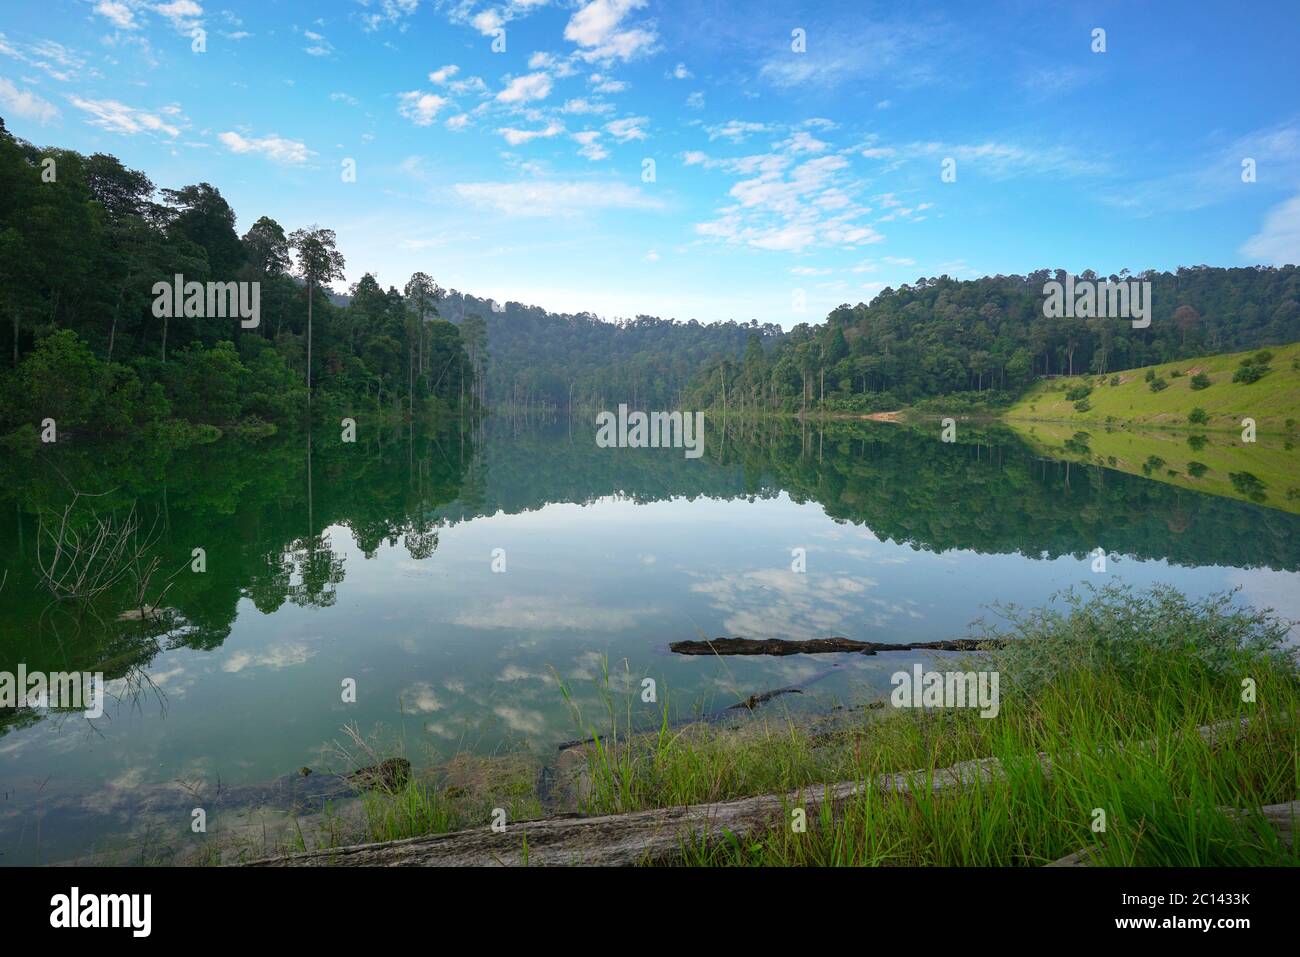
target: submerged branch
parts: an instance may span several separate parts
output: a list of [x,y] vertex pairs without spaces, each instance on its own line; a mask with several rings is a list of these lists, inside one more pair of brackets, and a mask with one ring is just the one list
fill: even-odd
[[711,640],[688,640],[673,642],[668,646],[671,652],[684,655],[759,655],[782,656],[799,654],[851,653],[874,655],[880,652],[919,650],[950,651],[977,651],[1002,647],[1005,642],[997,639],[962,639],[900,644],[890,644],[860,641],[839,637],[806,640],[754,639],[739,637],[721,637]]

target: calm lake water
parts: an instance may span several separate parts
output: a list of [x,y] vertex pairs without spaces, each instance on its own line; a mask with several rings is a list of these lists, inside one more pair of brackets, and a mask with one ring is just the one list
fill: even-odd
[[[1042,459],[1007,431],[966,428],[957,443],[893,424],[772,425],[727,431],[710,419],[704,458],[687,459],[680,449],[599,449],[588,422],[528,423],[494,419],[471,434],[362,429],[354,445],[332,432],[253,443],[226,442],[172,454],[145,447],[44,451],[34,464],[5,464],[0,510],[0,669],[104,671],[114,697],[97,721],[66,711],[0,709],[0,864],[54,861],[188,831],[192,806],[236,807],[303,765],[324,769],[345,725],[404,751],[419,766],[454,754],[526,747],[549,759],[558,742],[580,736],[554,678],[557,674],[595,719],[603,669],[620,692],[652,676],[675,719],[722,707],[758,691],[817,680],[781,707],[816,708],[877,697],[914,656],[682,659],[666,652],[670,640],[723,635],[911,641],[959,637],[996,602],[1036,606],[1072,583],[1168,583],[1196,596],[1239,587],[1242,600],[1300,619],[1300,518],[1281,509],[1203,495],[1117,470]],[[159,539],[151,596],[173,575],[162,622],[118,621],[132,603],[118,590],[88,612],[54,604],[38,578],[38,514],[67,505],[71,488],[102,494],[77,506],[120,515],[131,506]],[[1093,572],[1091,552],[1101,546],[1111,554],[1105,574]],[[635,697],[634,712],[649,722],[658,710]],[[189,568],[194,548],[205,549],[206,572]],[[342,701],[342,681],[356,680],[357,702]],[[806,573],[792,572],[793,549],[804,549]]]

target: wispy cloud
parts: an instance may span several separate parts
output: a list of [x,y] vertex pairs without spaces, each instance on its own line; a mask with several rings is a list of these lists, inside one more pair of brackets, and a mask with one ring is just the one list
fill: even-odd
[[469,201],[514,216],[569,216],[609,209],[634,210],[653,210],[662,208],[661,201],[618,181],[588,181],[537,180],[531,181],[461,183],[454,187],[456,194]]

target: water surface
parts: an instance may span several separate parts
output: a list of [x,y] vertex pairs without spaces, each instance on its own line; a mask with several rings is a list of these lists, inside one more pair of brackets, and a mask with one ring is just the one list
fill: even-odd
[[[546,757],[577,732],[556,682],[561,679],[593,717],[605,668],[615,689],[637,689],[652,676],[674,719],[722,707],[762,690],[801,683],[839,666],[780,707],[813,708],[876,697],[914,656],[681,659],[666,653],[669,640],[718,635],[912,642],[960,636],[996,602],[1037,605],[1070,584],[1169,582],[1195,596],[1240,587],[1243,600],[1300,618],[1300,518],[1280,508],[1202,494],[1113,469],[1044,457],[1006,431],[967,428],[958,443],[894,424],[745,425],[710,420],[704,458],[687,460],[680,449],[599,449],[587,423],[496,420],[475,431],[422,435],[403,429],[362,429],[357,444],[341,444],[335,431],[249,443],[227,441],[179,453],[139,447],[53,450],[7,473],[0,503],[0,670],[104,670],[116,696],[101,719],[30,709],[0,714],[0,863],[55,861],[140,840],[148,832],[184,834],[197,793],[225,808],[304,765],[326,767],[345,724],[426,764],[458,752],[529,748]],[[162,622],[116,620],[131,605],[117,596],[91,614],[51,602],[36,575],[39,514],[65,506],[71,488],[103,494],[92,503],[102,514],[134,507],[157,534],[161,565],[152,592],[174,573]],[[633,697],[637,717],[652,721],[658,708]],[[206,572],[189,570],[195,547],[206,550]],[[1098,546],[1109,552],[1105,573],[1091,570]],[[342,701],[343,680],[355,679],[357,702]],[[795,549],[804,550],[806,573],[792,572]]]

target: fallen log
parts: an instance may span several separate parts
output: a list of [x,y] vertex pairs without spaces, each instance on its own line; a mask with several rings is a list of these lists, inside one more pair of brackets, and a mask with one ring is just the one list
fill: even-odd
[[740,637],[721,637],[714,639],[676,641],[669,644],[669,649],[674,653],[685,655],[756,655],[785,656],[798,654],[853,653],[869,655],[885,652],[920,650],[945,651],[974,651],[998,648],[1004,644],[1003,640],[962,639],[896,644],[869,642],[836,637],[802,640],[770,639],[752,639]]
[[869,785],[852,782],[814,786],[780,795],[765,795],[714,804],[670,808],[586,818],[568,816],[513,823],[502,833],[488,827],[381,843],[312,851],[254,861],[245,866],[560,866],[564,865],[621,866],[665,862],[678,856],[692,838],[716,838],[727,832],[743,838],[786,816],[790,807],[804,807],[812,819],[826,801],[836,810],[866,787],[905,793],[917,775],[925,775],[933,792],[991,781],[1001,772],[994,758],[972,760],[933,772],[908,772],[882,775]]
[[[843,782],[705,805],[685,806],[594,817],[571,815],[511,823],[503,833],[485,827],[379,843],[356,845],[272,857],[250,862],[246,866],[547,866],[558,865],[623,866],[673,861],[691,841],[712,841],[729,834],[742,840],[787,817],[790,808],[801,807],[810,813],[827,804],[833,814],[866,789],[903,796],[922,790],[931,793],[980,786],[999,780],[1005,773],[999,760],[992,757],[964,761],[947,768],[882,774],[869,782]],[[1244,716],[1195,729],[1209,743],[1241,733],[1250,723]],[[1038,755],[1045,777],[1053,772],[1049,755]],[[1138,747],[1150,746],[1155,742],[1141,742]]]

